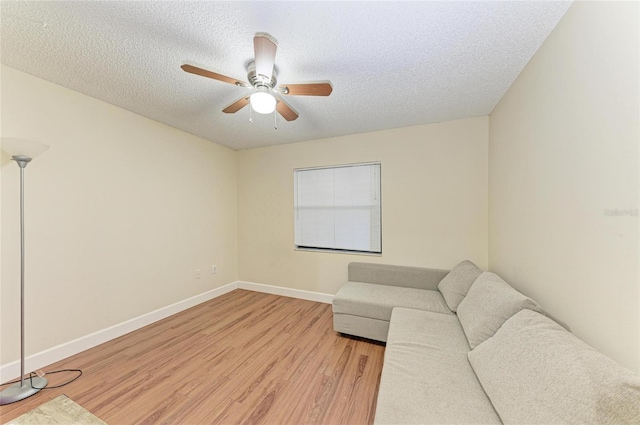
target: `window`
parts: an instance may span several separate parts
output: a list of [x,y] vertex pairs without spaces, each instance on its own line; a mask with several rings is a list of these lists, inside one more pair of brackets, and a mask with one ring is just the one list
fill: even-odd
[[381,253],[381,163],[369,163],[340,166],[294,170],[294,196],[295,244],[297,248],[366,253]]

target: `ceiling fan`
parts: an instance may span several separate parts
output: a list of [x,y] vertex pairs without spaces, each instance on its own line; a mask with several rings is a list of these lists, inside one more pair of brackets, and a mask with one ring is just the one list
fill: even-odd
[[254,38],[254,45],[255,59],[247,64],[247,74],[248,83],[243,81],[187,64],[180,66],[186,72],[210,78],[245,88],[252,89],[253,93],[245,96],[223,109],[224,113],[235,113],[250,103],[252,108],[256,113],[269,114],[275,110],[288,121],[292,121],[298,118],[298,113],[282,99],[282,95],[330,96],[333,87],[329,81],[277,85],[277,72],[275,66],[275,58],[277,47],[277,41],[267,33],[257,33]]

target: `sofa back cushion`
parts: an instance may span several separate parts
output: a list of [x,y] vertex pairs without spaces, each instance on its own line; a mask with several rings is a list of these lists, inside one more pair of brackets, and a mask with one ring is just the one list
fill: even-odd
[[494,273],[483,272],[475,281],[457,309],[457,314],[472,349],[487,339],[493,336],[498,329],[502,326],[504,322],[518,312],[524,309],[529,309],[542,312],[537,303],[514,289]]
[[442,279],[438,285],[438,289],[441,293],[450,309],[455,312],[460,302],[464,299],[473,283],[482,272],[475,264],[470,261],[466,260],[457,265]]
[[469,360],[484,389],[504,423],[555,424],[563,423],[582,424],[640,424],[640,377],[593,349],[550,319],[530,310],[523,310],[509,319],[495,335],[481,344],[468,354]]
[[362,282],[393,286],[397,286],[420,289],[437,290],[438,283],[450,272],[448,270],[403,266],[369,263],[353,262],[348,265],[348,280],[352,282]]

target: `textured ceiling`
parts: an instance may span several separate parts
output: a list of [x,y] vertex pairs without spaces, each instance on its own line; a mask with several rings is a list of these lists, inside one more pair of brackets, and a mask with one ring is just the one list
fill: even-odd
[[[570,2],[529,1],[417,2],[308,2],[106,1],[1,1],[1,59],[4,64],[234,149],[248,148],[487,115],[570,6]],[[253,114],[254,122],[250,124],[248,106],[235,114],[223,114],[220,110],[247,93],[246,89],[182,72],[180,65],[188,63],[246,81],[246,63],[253,58],[253,37],[256,32],[268,32],[279,41],[276,63],[279,84],[330,79],[334,88],[330,97],[289,96],[285,99],[301,114],[297,121],[287,122],[278,116],[278,131],[273,128],[273,116]]]

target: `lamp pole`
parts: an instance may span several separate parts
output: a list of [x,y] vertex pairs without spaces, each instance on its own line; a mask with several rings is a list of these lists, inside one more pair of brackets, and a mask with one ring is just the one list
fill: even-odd
[[43,377],[30,377],[26,384],[24,377],[25,357],[25,352],[24,347],[25,343],[24,320],[24,301],[25,297],[24,290],[25,258],[24,219],[24,170],[27,165],[33,158],[23,155],[15,155],[11,158],[17,163],[20,168],[20,228],[21,250],[21,288],[20,293],[21,301],[20,305],[21,313],[20,319],[21,327],[21,351],[20,374],[20,382],[13,385],[0,392],[0,405],[10,404],[21,400],[35,394],[45,387],[48,383],[47,379]]
[[21,349],[21,367],[20,374],[21,378],[20,385],[22,388],[24,385],[24,371],[25,353],[24,347],[25,343],[24,334],[24,297],[25,299],[24,289],[25,257],[24,219],[24,169],[31,160],[31,158],[24,156],[13,156],[12,159],[17,163],[20,168],[20,232],[21,254],[21,265],[20,269],[21,277],[21,288],[20,292],[21,302]]

